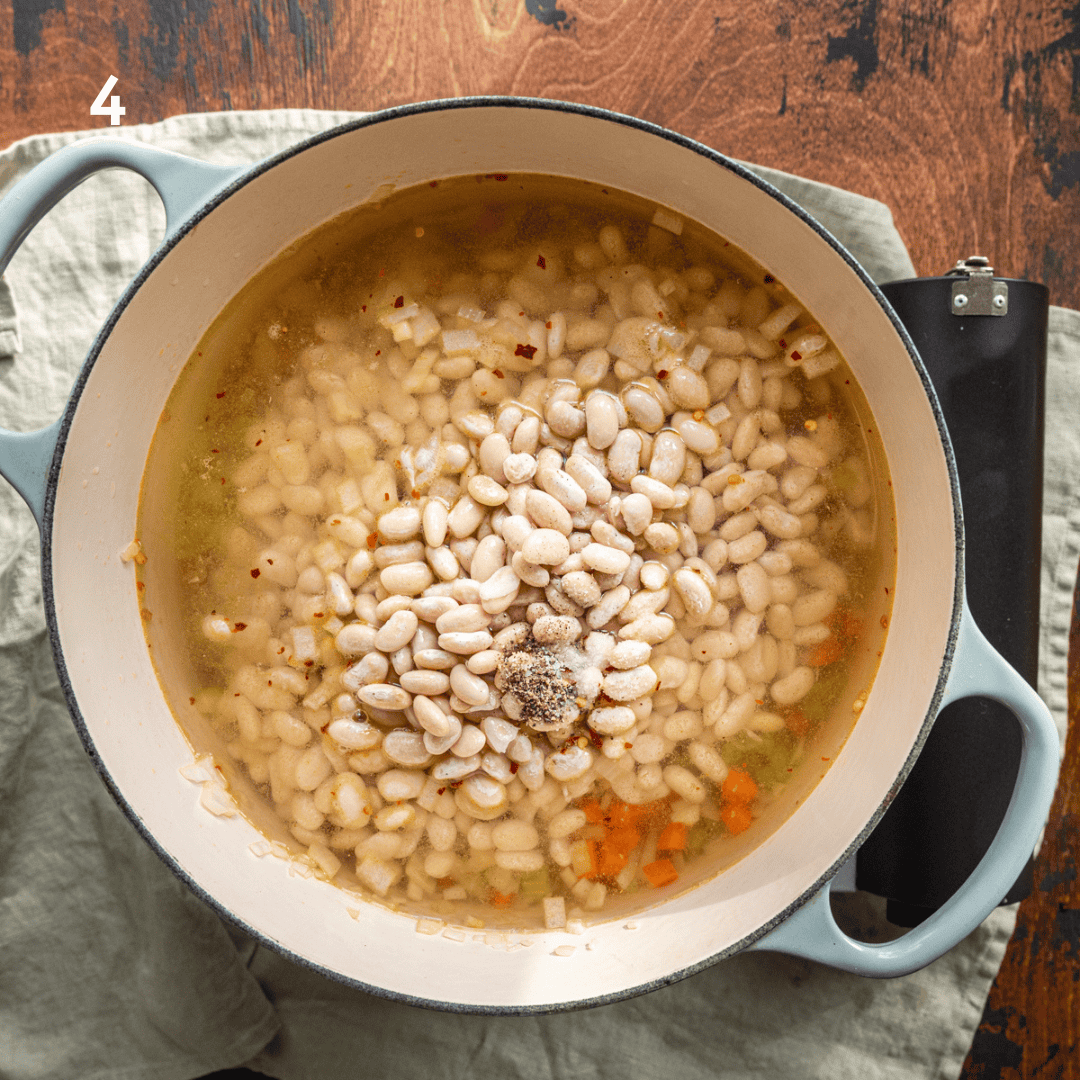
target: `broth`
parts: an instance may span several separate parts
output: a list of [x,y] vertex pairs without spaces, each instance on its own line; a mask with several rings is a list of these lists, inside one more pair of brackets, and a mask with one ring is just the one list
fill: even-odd
[[867,696],[886,633],[895,565],[895,522],[886,463],[869,409],[841,355],[796,299],[750,258],[693,222],[623,192],[548,176],[463,177],[393,194],[314,231],[260,273],[211,326],[176,385],[152,446],[139,512],[145,609],[176,613],[191,669],[165,691],[193,746],[232,758],[234,789],[255,789],[266,805],[248,812],[323,876],[387,904],[472,925],[559,926],[569,917],[618,915],[714,875],[779,825],[833,760]]

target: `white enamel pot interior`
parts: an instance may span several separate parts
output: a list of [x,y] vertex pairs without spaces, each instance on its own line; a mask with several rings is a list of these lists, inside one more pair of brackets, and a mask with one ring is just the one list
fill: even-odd
[[[961,607],[958,499],[950,455],[932,394],[893,318],[860,269],[824,232],[773,190],[709,150],[639,122],[572,107],[495,101],[443,103],[391,111],[321,137],[240,177],[171,235],[121,302],[97,342],[64,418],[43,520],[46,584],[54,644],[71,708],[88,749],[130,818],[181,877],[221,912],[291,957],[366,989],[412,1001],[458,1009],[529,1011],[608,1001],[665,984],[744,948],[805,902],[856,847],[907,773],[942,696]],[[355,206],[385,184],[401,187],[454,175],[514,171],[570,175],[627,189],[695,218],[752,254],[824,323],[853,368],[875,415],[893,479],[899,542],[895,602],[885,654],[866,708],[834,764],[783,825],[719,876],[638,916],[590,925],[582,935],[552,932],[516,937],[478,932],[418,934],[416,920],[349,897],[325,882],[292,874],[288,862],[249,850],[262,836],[244,816],[215,817],[198,805],[199,789],[179,774],[194,757],[164,699],[144,638],[132,568],[118,557],[134,536],[140,481],[157,421],[177,375],[199,338],[231,297],[274,255],[317,225]],[[158,664],[166,681],[180,668],[171,655],[166,613],[157,613],[151,627]],[[200,200],[177,181],[171,196],[185,211]]]

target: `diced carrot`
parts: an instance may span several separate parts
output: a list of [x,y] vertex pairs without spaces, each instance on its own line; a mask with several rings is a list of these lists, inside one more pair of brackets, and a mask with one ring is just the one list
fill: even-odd
[[796,709],[787,715],[786,720],[786,726],[793,734],[800,737],[806,734],[810,728],[810,721],[801,710]]
[[640,833],[636,829],[628,827],[610,829],[603,842],[603,846],[617,852],[628,854],[640,843]]
[[725,802],[745,805],[752,801],[758,794],[757,785],[749,773],[735,769],[731,769],[722,784],[722,794]]
[[594,799],[582,801],[580,808],[585,813],[587,822],[597,824],[602,822],[604,818],[604,814],[599,802]]
[[654,822],[669,812],[670,806],[666,798],[643,804],[628,804],[619,800],[614,800],[608,812],[608,820],[612,828],[636,827],[648,822]]
[[629,857],[629,853],[614,849],[608,846],[599,848],[597,873],[597,877],[616,877],[626,865]]
[[844,637],[853,639],[860,637],[863,631],[863,622],[861,618],[853,613],[848,607],[841,605],[835,608],[825,620],[826,625]]
[[844,650],[842,642],[835,638],[831,638],[813,647],[805,657],[805,663],[812,667],[821,667],[834,663],[842,658]]
[[615,829],[632,828],[644,820],[645,814],[643,806],[629,804],[617,799],[612,802],[607,815],[610,826]]
[[657,843],[657,851],[683,851],[686,847],[688,830],[686,824],[679,822],[671,822],[660,833]]
[[498,908],[504,908],[511,905],[515,897],[515,893],[510,893],[504,894],[492,889],[487,902],[492,906]]
[[657,860],[642,867],[642,871],[646,878],[653,887],[658,888],[673,882],[678,879],[678,874],[671,860],[667,858]]
[[753,821],[752,813],[747,805],[736,803],[725,803],[720,809],[720,818],[731,834],[736,835],[746,830]]

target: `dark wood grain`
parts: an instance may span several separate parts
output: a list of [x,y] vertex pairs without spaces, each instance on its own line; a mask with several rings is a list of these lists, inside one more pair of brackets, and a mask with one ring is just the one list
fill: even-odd
[[[920,274],[940,274],[962,256],[985,253],[1001,273],[1045,281],[1056,304],[1080,308],[1080,246],[1073,237],[1080,217],[1080,9],[1073,0],[731,0],[454,0],[367,0],[247,0],[237,5],[217,0],[0,0],[0,145],[37,132],[109,126],[88,108],[108,75],[115,74],[127,124],[155,121],[181,112],[282,107],[374,109],[410,101],[474,94],[521,94],[580,101],[634,114],[678,130],[731,155],[848,188],[888,203]],[[1070,733],[1064,769],[1037,869],[1035,893],[1021,907],[1017,928],[964,1070],[964,1077],[1080,1077],[1080,887],[1075,874],[1080,816],[1080,630],[1074,615],[1070,653]]]

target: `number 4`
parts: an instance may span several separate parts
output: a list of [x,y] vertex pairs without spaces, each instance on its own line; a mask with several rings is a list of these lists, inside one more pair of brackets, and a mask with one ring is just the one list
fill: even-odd
[[118,79],[114,76],[110,76],[91,105],[90,114],[94,116],[104,115],[109,116],[111,126],[118,126],[120,122],[120,117],[126,114],[126,109],[120,105],[119,96],[113,95],[111,99],[111,103],[107,108],[104,103],[110,92],[116,84]]

